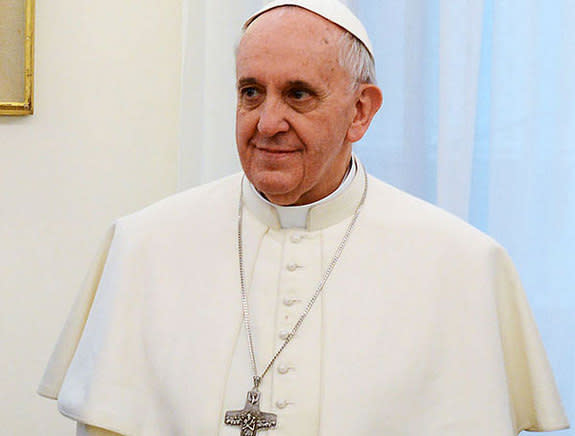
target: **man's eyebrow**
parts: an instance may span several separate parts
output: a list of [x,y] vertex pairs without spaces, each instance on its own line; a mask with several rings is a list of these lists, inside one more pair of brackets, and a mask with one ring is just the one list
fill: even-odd
[[316,89],[315,88],[313,85],[305,81],[301,80],[292,80],[287,82],[290,87],[300,88],[304,88],[312,90]]
[[[316,87],[310,83],[303,80],[290,80],[286,82],[287,87],[292,88],[302,88],[313,92],[317,92],[317,87]],[[258,81],[252,77],[243,77],[237,80],[237,87],[240,88],[251,85],[257,85]]]
[[256,78],[248,77],[246,78],[240,78],[238,81],[237,85],[238,87],[242,87],[248,85],[252,85],[257,84]]

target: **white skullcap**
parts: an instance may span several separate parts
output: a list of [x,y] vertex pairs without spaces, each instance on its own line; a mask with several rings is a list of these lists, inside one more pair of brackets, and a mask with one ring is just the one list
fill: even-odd
[[360,20],[349,10],[347,6],[337,0],[294,0],[290,1],[282,0],[274,0],[269,3],[263,8],[251,16],[245,23],[243,27],[246,30],[252,22],[258,17],[265,12],[277,7],[293,5],[303,8],[315,13],[336,24],[346,30],[360,40],[367,49],[373,59],[375,58],[372,46],[366,30]]

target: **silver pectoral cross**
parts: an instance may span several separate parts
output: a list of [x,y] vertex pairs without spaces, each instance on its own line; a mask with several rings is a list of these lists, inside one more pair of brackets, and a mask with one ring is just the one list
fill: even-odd
[[260,392],[255,389],[248,392],[245,406],[243,410],[227,411],[225,415],[225,424],[230,425],[236,425],[240,426],[240,436],[256,436],[257,431],[273,428],[277,425],[277,415],[272,413],[268,413],[260,411]]

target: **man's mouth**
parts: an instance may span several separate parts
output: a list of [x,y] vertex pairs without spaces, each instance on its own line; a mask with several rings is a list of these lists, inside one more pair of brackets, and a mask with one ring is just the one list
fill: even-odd
[[298,151],[295,149],[276,149],[262,148],[258,148],[258,150],[264,152],[272,154],[281,154],[292,153]]

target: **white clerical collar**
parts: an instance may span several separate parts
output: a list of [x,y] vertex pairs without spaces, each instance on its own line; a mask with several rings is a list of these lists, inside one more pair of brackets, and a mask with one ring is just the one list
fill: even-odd
[[363,191],[363,169],[354,154],[350,167],[340,186],[330,195],[311,204],[299,206],[279,206],[270,202],[259,193],[247,179],[244,180],[245,203],[247,208],[266,224],[275,229],[286,228],[303,228],[309,230],[317,230],[332,225],[353,214]]

